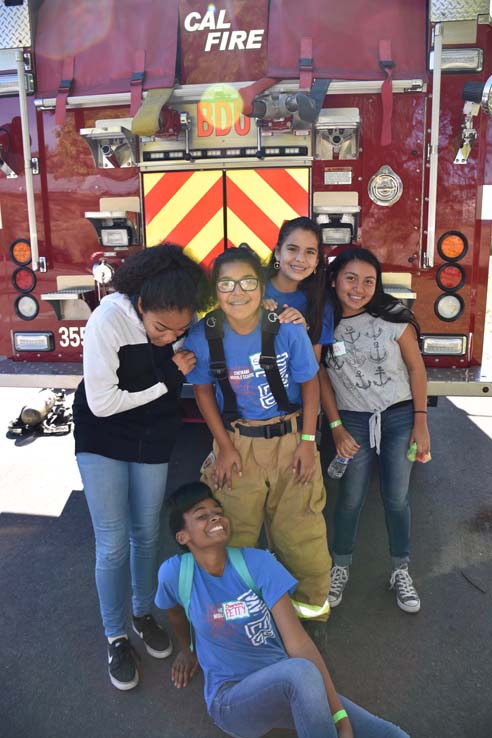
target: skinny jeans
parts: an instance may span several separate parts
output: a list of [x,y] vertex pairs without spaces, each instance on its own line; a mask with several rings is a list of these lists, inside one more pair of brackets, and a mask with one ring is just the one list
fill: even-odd
[[[298,738],[337,738],[337,730],[333,721],[322,676],[318,669],[311,661],[301,658],[287,658],[251,674],[239,682],[227,682],[221,686],[210,706],[210,715],[218,727],[233,738],[259,738],[274,729],[285,729],[296,730]],[[398,727],[373,715],[340,695],[343,707],[347,712],[355,738],[409,738],[407,734]]]
[[127,605],[130,580],[132,587],[132,606],[135,617],[150,614],[156,590],[157,550],[159,537],[160,515],[167,480],[168,464],[149,464],[116,460],[100,455],[84,452],[76,455],[95,534],[96,554],[95,575],[102,619],[105,633],[109,639],[127,633]]
[[391,559],[394,568],[409,562],[410,555],[411,514],[409,496],[409,485],[412,463],[406,457],[413,426],[413,406],[409,404],[390,407],[381,413],[381,432],[380,455],[370,446],[369,421],[371,413],[340,410],[340,416],[346,429],[361,446],[349,464],[340,483],[340,489],[334,512],[333,560],[336,565],[347,566],[351,564],[362,510],[369,490],[373,466],[377,461],[380,481],[380,493],[383,504]]

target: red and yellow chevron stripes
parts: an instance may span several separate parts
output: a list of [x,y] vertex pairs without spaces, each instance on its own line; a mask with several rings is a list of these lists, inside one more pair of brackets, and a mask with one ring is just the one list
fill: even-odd
[[279,229],[283,221],[309,212],[309,169],[294,168],[241,169],[224,172],[218,170],[194,172],[188,171],[157,173],[144,173],[143,178],[144,202],[147,246],[151,246],[166,240],[183,245],[188,256],[207,265],[224,249],[226,233],[228,246],[237,246],[242,242],[248,242],[263,258],[267,258],[276,241]]
[[252,170],[235,170],[227,172],[226,205],[228,246],[237,246],[242,242],[246,242],[263,258],[268,258],[277,241],[279,229],[284,221],[300,215],[307,215],[309,211],[309,170],[305,168],[283,168],[261,169]]

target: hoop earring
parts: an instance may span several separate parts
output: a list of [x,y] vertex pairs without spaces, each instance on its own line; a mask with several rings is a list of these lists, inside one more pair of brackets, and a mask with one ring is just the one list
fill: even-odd
[[274,264],[274,269],[279,270],[280,266],[279,262],[277,261],[275,261]]

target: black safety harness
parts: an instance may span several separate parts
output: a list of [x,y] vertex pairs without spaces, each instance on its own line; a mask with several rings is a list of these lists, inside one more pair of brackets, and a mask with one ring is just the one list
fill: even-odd
[[[210,371],[220,388],[224,399],[223,416],[225,425],[228,430],[233,430],[231,423],[240,417],[235,394],[230,383],[226,364],[223,341],[224,331],[224,316],[222,310],[214,310],[205,317],[205,335],[208,342],[210,354]],[[287,413],[293,413],[299,410],[299,406],[290,402],[277,365],[275,345],[275,337],[279,330],[280,325],[277,312],[262,310],[261,351],[259,364],[265,373],[271,391],[279,409]],[[243,435],[269,438],[283,436],[296,428],[291,419],[261,426],[251,426],[237,425],[239,432]],[[302,422],[301,418],[297,416],[297,427],[299,431]]]

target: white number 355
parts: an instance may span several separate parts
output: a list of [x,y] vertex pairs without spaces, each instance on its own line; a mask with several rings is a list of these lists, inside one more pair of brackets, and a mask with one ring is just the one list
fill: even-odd
[[70,347],[78,347],[83,345],[85,326],[72,326],[68,327],[59,327],[59,344],[61,348]]

